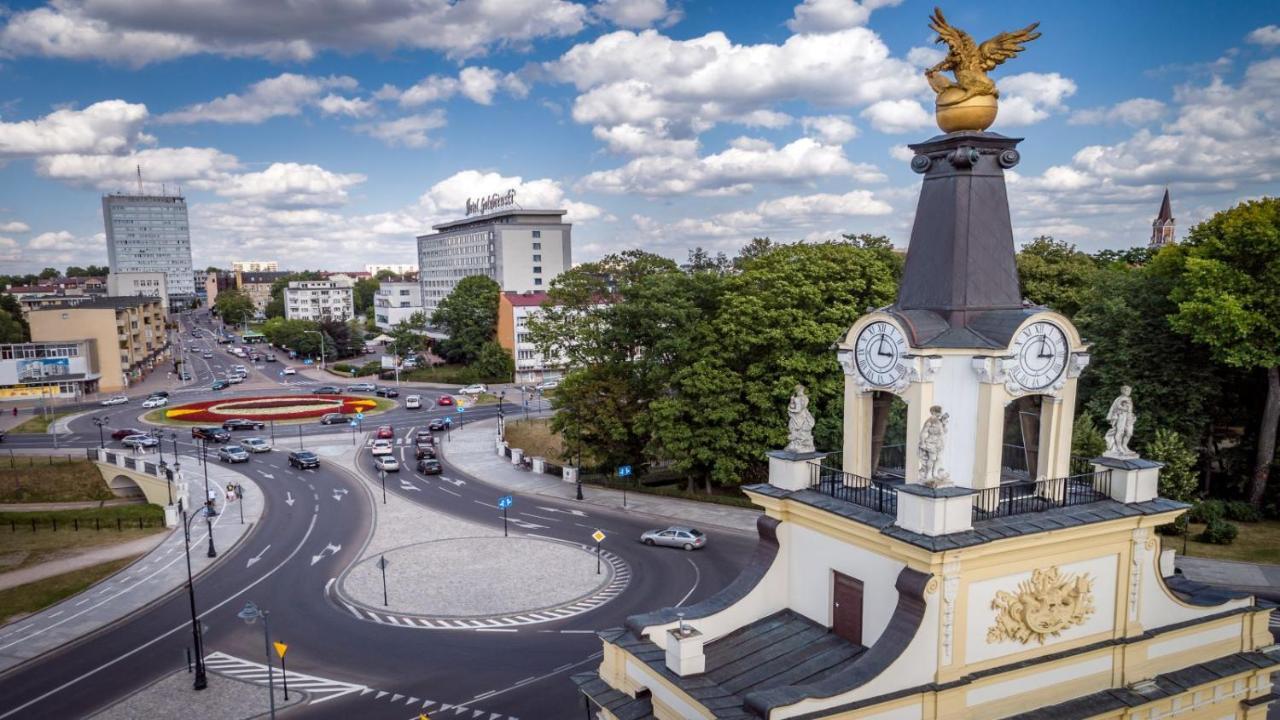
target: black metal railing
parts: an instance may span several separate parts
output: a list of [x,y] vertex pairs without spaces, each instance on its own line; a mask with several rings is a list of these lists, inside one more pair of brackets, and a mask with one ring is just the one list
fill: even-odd
[[897,502],[897,487],[893,483],[874,480],[843,471],[835,467],[815,462],[810,462],[811,476],[810,489],[843,501],[848,502],[882,513],[896,516]]
[[887,478],[901,480],[905,479],[906,458],[905,445],[899,444],[881,446],[873,474],[873,478]]
[[1107,499],[1110,495],[1111,472],[1107,470],[1100,472],[1092,472],[1061,478],[1003,483],[997,487],[979,490],[974,498],[973,521],[1044,511],[1055,508],[1085,504]]

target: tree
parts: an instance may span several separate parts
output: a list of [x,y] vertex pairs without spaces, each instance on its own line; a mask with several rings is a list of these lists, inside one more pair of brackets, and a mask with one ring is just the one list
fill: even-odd
[[224,322],[231,325],[237,325],[251,318],[255,312],[255,307],[251,298],[246,294],[237,289],[231,288],[218,293],[215,302],[215,309]]
[[86,267],[72,266],[66,268],[65,277],[100,277],[109,274],[109,268],[102,266],[90,265]]
[[397,274],[387,268],[379,271],[374,275],[374,279],[378,281],[393,281],[397,279]]
[[62,274],[56,268],[46,267],[38,275],[39,279],[44,280],[59,278]]
[[30,338],[30,330],[29,325],[24,315],[21,304],[15,297],[6,293],[0,293],[0,311],[4,312],[12,322],[16,323],[16,327],[10,326],[3,332],[6,339],[1,342],[28,342]]
[[1159,495],[1179,502],[1195,502],[1198,486],[1195,467],[1197,457],[1195,452],[1180,434],[1164,428],[1156,430],[1151,441],[1146,444],[1144,455],[1164,464],[1159,476]]
[[380,282],[378,279],[366,278],[361,278],[354,283],[353,288],[353,302],[354,308],[357,314],[367,315],[371,314],[375,295],[380,286]]
[[1017,255],[1017,264],[1023,296],[1035,303],[1045,305],[1069,317],[1074,317],[1080,308],[1083,294],[1087,292],[1093,281],[1097,268],[1097,262],[1090,256],[1077,250],[1074,245],[1056,240],[1050,236],[1042,235],[1026,245]]
[[394,339],[386,346],[390,352],[401,358],[415,355],[423,349],[425,321],[425,314],[421,312],[416,312],[409,317],[395,324],[388,333]]
[[29,341],[29,334],[23,324],[6,310],[0,309],[0,343],[20,343]]
[[1263,198],[1220,212],[1191,230],[1186,241],[1186,270],[1171,296],[1177,304],[1177,313],[1170,318],[1173,327],[1207,348],[1220,364],[1251,372],[1260,372],[1266,376],[1266,396],[1258,428],[1253,472],[1248,493],[1249,501],[1260,508],[1267,488],[1271,465],[1275,458],[1277,428],[1280,424],[1280,198]]
[[476,275],[463,278],[449,295],[441,301],[431,318],[432,324],[443,329],[450,337],[440,345],[444,356],[451,362],[469,364],[477,358],[483,345],[496,336],[497,312],[500,289],[497,283],[488,277]]
[[733,263],[736,267],[740,269],[747,263],[772,251],[779,246],[767,237],[755,237],[739,251],[738,255],[734,258]]
[[691,272],[704,272],[708,271],[721,272],[727,271],[731,266],[731,262],[724,253],[720,252],[713,256],[710,252],[699,246],[689,251],[687,266]]
[[510,351],[504,348],[497,341],[488,341],[482,347],[471,367],[477,377],[491,381],[510,382],[515,372],[514,360]]

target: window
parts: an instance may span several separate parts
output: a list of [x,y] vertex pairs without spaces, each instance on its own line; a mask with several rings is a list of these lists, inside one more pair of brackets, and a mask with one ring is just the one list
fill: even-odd
[[541,248],[541,243],[539,242],[536,242],[532,243],[532,249],[535,250],[540,250]]
[[542,282],[542,278],[534,278],[534,285],[537,286],[541,286],[543,281]]
[[539,262],[542,260],[542,256],[539,254],[534,254],[531,259],[535,262]]
[[539,230],[533,230],[532,233],[532,237],[537,238],[541,238],[541,231]]
[[541,274],[542,270],[541,266],[534,266],[532,271],[536,274]]

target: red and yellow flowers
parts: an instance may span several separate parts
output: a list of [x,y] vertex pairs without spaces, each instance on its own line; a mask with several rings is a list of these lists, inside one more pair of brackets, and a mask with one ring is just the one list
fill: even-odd
[[281,396],[203,401],[171,407],[164,412],[167,419],[191,422],[219,422],[232,418],[246,418],[258,420],[291,420],[318,417],[327,413],[338,413],[351,414],[370,411],[377,407],[377,403],[372,399],[331,395],[303,395],[299,396]]

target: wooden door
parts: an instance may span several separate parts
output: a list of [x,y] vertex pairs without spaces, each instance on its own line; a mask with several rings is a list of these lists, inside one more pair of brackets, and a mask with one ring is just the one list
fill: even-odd
[[832,631],[838,636],[857,644],[862,645],[863,599],[863,582],[855,578],[836,572],[835,571],[832,614]]

